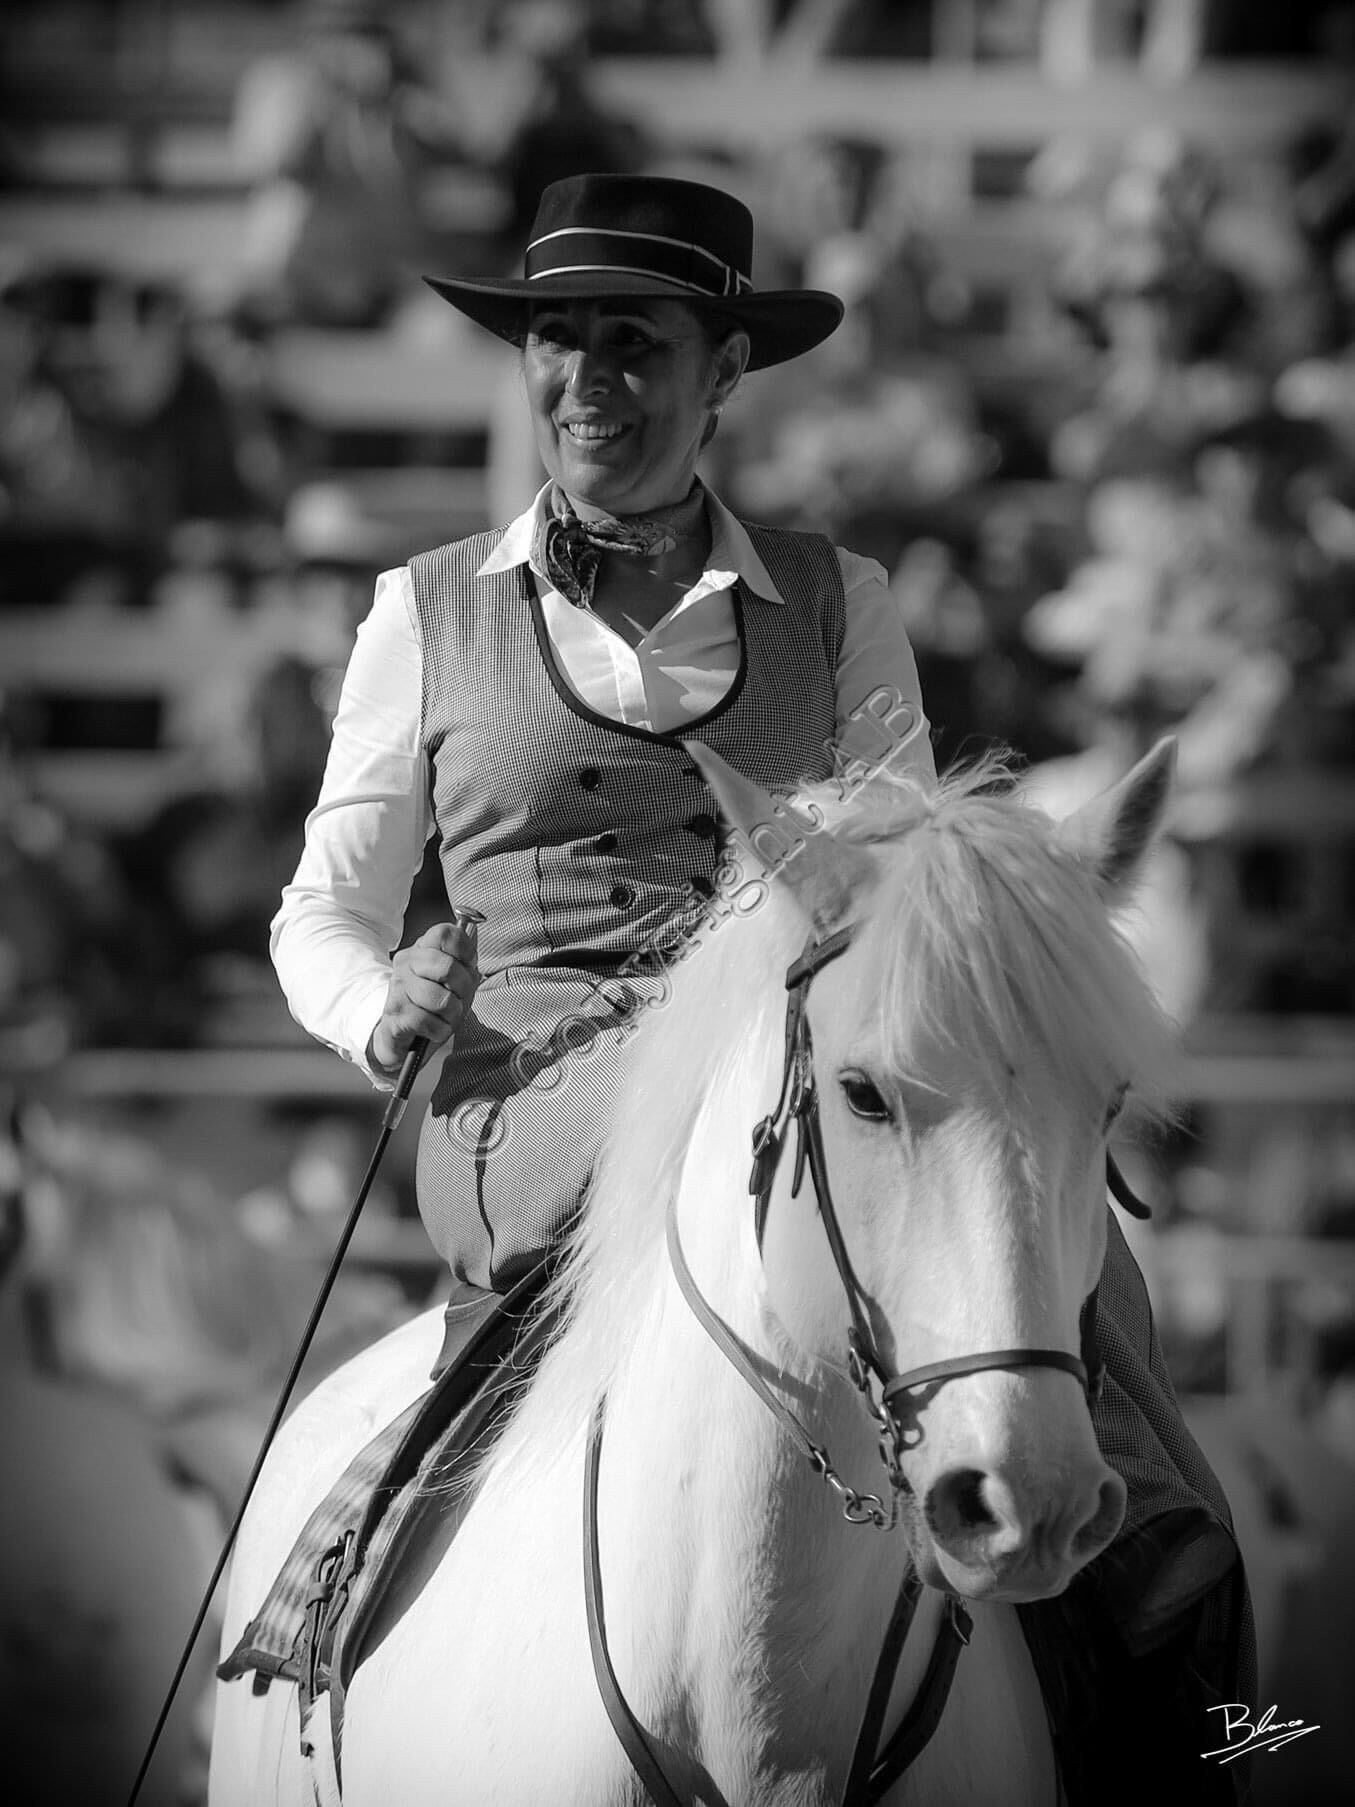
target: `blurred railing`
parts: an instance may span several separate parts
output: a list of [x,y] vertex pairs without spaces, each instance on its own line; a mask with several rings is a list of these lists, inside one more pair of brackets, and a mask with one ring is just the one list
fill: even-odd
[[[1340,69],[1313,63],[1238,62],[1207,64],[1179,81],[1155,80],[1132,67],[1106,62],[1087,81],[1054,82],[1032,65],[827,57],[819,60],[769,59],[753,65],[693,58],[595,58],[589,75],[601,99],[638,118],[670,144],[758,148],[815,132],[852,131],[895,145],[916,142],[1022,148],[1068,132],[1092,142],[1114,143],[1145,123],[1177,125],[1220,147],[1255,145],[1287,132],[1297,115],[1314,104],[1339,104],[1348,90]],[[161,177],[227,174],[219,151],[232,113],[232,86],[165,82],[153,87],[81,82],[77,73],[51,88],[39,85],[5,94],[9,114],[39,127],[33,147],[39,165],[87,173],[100,160],[117,171],[129,134],[138,135],[136,172]],[[456,64],[455,92],[475,114],[490,117],[509,100],[521,75],[503,58],[466,56]]]
[[[1203,1020],[1188,1037],[1180,1101],[1196,1117],[1201,1161],[1213,1163],[1227,1202],[1204,1237],[1165,1232],[1153,1260],[1170,1266],[1171,1291],[1198,1284],[1222,1289],[1224,1297],[1224,1386],[1227,1393],[1300,1392],[1311,1377],[1312,1356],[1302,1313],[1293,1309],[1295,1291],[1316,1283],[1355,1290],[1355,1238],[1299,1233],[1313,1201],[1300,1195],[1311,1179],[1302,1162],[1282,1158],[1355,1102],[1355,1024],[1334,1021],[1313,1024],[1253,1017]],[[163,1107],[206,1100],[327,1106],[370,1119],[374,1136],[382,1103],[358,1071],[325,1051],[301,1046],[183,1050],[85,1050],[68,1057],[56,1081],[69,1101],[102,1106],[152,1100]],[[435,1275],[439,1264],[419,1223],[382,1218],[361,1226],[351,1256],[357,1266],[404,1276]],[[416,1088],[410,1119],[417,1116],[435,1081],[426,1070]],[[324,1229],[306,1229],[307,1246],[321,1253]]]

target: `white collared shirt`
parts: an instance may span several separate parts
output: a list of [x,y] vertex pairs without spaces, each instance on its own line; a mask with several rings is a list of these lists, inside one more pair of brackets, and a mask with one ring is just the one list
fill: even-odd
[[[312,1034],[372,1075],[364,1053],[382,1010],[412,885],[434,826],[428,767],[421,742],[422,649],[411,571],[402,565],[378,577],[372,610],[360,627],[346,673],[320,796],[306,823],[304,851],[271,927],[271,953],[291,1014]],[[532,567],[556,661],[581,701],[613,721],[666,733],[709,712],[734,683],[741,654],[731,591],[737,578],[766,601],[786,606],[742,524],[706,490],[713,539],[707,567],[695,584],[634,648],[590,611],[575,607]],[[837,549],[846,597],[845,633],[836,671],[838,745],[847,753],[874,760],[881,752],[878,733],[852,711],[887,686],[922,713],[917,669],[896,602],[878,562]],[[507,529],[481,568],[482,575],[528,565],[549,485]],[[929,775],[934,771],[926,730],[913,736],[903,761]]]

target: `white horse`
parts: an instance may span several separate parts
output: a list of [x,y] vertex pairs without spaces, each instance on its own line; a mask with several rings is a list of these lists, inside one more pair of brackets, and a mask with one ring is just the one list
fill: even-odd
[[[758,849],[769,872],[734,888],[636,1038],[628,1079],[563,1284],[568,1315],[498,1444],[382,1608],[347,1696],[341,1756],[346,1807],[622,1806],[647,1798],[603,1706],[589,1653],[581,1529],[590,1420],[605,1399],[596,1520],[608,1653],[620,1690],[677,1800],[740,1807],[823,1807],[841,1800],[886,1624],[909,1569],[925,1584],[884,1720],[887,1735],[916,1693],[950,1592],[970,1604],[974,1625],[939,1729],[887,1799],[934,1807],[1055,1802],[1058,1790],[1044,1711],[1014,1605],[1056,1595],[1116,1534],[1126,1490],[1099,1455],[1079,1374],[1080,1314],[1104,1259],[1106,1136],[1127,1101],[1156,1112],[1171,1074],[1171,1035],[1109,917],[1153,835],[1171,778],[1169,743],[1079,816],[1057,825],[980,772],[924,788],[885,777],[845,802],[823,786],[786,810],[693,746],[743,847]],[[222,1649],[233,1648],[308,1514],[363,1442],[424,1388],[441,1326],[436,1312],[404,1326],[325,1382],[284,1427],[240,1535]],[[219,1689],[211,1807],[311,1803],[293,1687],[277,1682],[262,1696],[243,1678]],[[822,949],[802,988],[823,1155],[800,1180],[789,1150],[770,1177],[764,1227],[749,1195],[750,1131],[774,1109],[785,1072],[786,974],[810,935]],[[854,1317],[899,1414],[871,1413],[845,1359]],[[675,1276],[683,1256],[702,1296],[743,1347],[720,1348]],[[828,1452],[840,1487],[827,1488],[772,1399]],[[836,1509],[877,1492],[885,1531]],[[845,1264],[830,1249],[827,1182]],[[1034,1365],[999,1365],[1014,1348]]]

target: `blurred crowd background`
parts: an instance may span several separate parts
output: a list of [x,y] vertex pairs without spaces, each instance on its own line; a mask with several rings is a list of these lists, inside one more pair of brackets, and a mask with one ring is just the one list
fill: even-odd
[[[266,962],[267,924],[298,853],[348,649],[382,567],[519,512],[540,481],[513,357],[432,296],[419,274],[515,273],[540,188],[575,170],[647,170],[712,181],[743,196],[759,221],[757,284],[809,283],[845,297],[846,324],[819,352],[743,389],[709,452],[707,477],[747,517],[819,530],[884,564],[916,649],[941,763],[1002,743],[1057,812],[1099,789],[1165,731],[1180,739],[1180,792],[1132,934],[1189,1051],[1178,1128],[1122,1160],[1155,1212],[1135,1241],[1187,1413],[1235,1499],[1262,1627],[1262,1705],[1329,1724],[1255,1769],[1261,1800],[1322,1802],[1348,1787],[1355,1574],[1355,577],[1355,14],[1313,0],[535,0],[9,1],[0,30],[0,1274],[6,1461],[24,1484],[0,1490],[0,1699],[26,1800],[121,1800],[379,1121],[372,1093],[290,1024]],[[412,1139],[393,1148],[307,1372],[314,1375],[433,1297],[439,1280],[411,1208]],[[200,1800],[207,1660],[203,1648],[144,1799]],[[410,933],[438,915],[436,867],[415,887]]]

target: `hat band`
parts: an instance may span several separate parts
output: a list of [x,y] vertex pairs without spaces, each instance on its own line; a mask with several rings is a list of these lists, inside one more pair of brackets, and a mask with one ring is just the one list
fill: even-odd
[[575,227],[560,229],[530,243],[524,258],[524,274],[530,281],[564,274],[599,273],[659,278],[691,292],[717,297],[736,296],[751,291],[752,283],[747,276],[700,245],[671,238],[622,230]]

